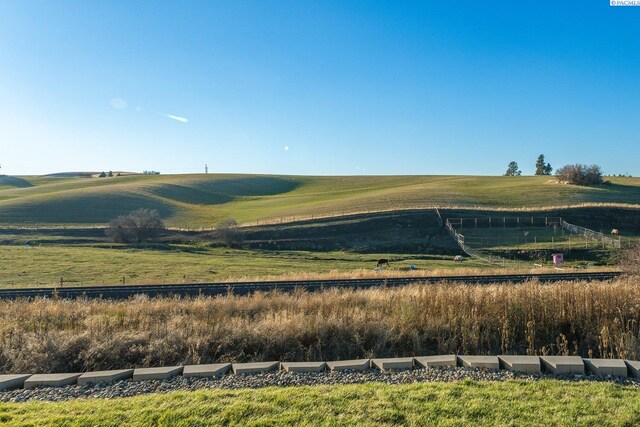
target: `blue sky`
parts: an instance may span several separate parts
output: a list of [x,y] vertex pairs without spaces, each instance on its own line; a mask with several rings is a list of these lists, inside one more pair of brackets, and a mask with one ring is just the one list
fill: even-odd
[[207,162],[210,172],[309,174],[502,174],[510,160],[517,160],[525,174],[532,174],[537,154],[544,153],[553,166],[579,162],[600,164],[606,173],[640,173],[640,7],[610,7],[607,0],[571,1],[425,1],[421,2],[285,1],[64,1],[0,0],[0,163],[4,174],[40,174],[64,171],[158,170],[164,173],[201,172]]

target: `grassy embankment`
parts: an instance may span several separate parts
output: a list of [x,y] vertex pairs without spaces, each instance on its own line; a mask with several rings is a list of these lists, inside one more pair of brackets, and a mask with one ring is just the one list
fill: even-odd
[[465,354],[572,354],[608,358],[616,357],[640,360],[640,296],[637,278],[622,278],[608,283],[569,282],[544,285],[538,283],[470,286],[450,283],[354,291],[335,289],[314,293],[259,293],[248,296],[227,296],[214,298],[172,299],[135,298],[127,301],[75,300],[0,301],[0,373],[38,372],[66,372],[197,363],[278,360],[328,360],[458,353]]
[[640,205],[640,178],[610,178],[613,185],[593,188],[554,184],[546,177],[406,176],[332,177],[233,175],[199,175],[128,176],[107,178],[0,177],[0,224],[104,224],[119,214],[143,207],[157,209],[169,225],[188,227],[211,226],[230,216],[244,224],[272,219],[400,209],[415,207],[446,206],[467,206],[514,209],[601,204]]
[[275,388],[252,390],[214,390],[151,395],[111,400],[83,399],[58,403],[0,403],[0,422],[8,426],[38,425],[47,426],[188,426],[341,425],[350,426],[373,425],[414,425],[473,426],[484,425],[537,426],[542,425],[575,426],[609,425],[614,426],[630,426],[640,424],[640,402],[638,389],[605,383],[569,383],[551,380],[535,382],[471,382],[394,385],[370,384]]

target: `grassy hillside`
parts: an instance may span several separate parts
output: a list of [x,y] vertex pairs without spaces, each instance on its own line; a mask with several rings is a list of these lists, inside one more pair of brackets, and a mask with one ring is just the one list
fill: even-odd
[[554,184],[546,177],[404,176],[367,176],[332,177],[195,174],[189,175],[122,176],[110,178],[0,177],[0,224],[103,224],[118,215],[141,207],[157,209],[170,225],[189,227],[211,226],[225,218],[232,217],[241,222],[247,222],[284,217],[336,214],[347,212],[449,205],[509,208],[525,208],[603,203],[640,204],[640,178],[611,178],[612,185],[594,188]]
[[28,403],[0,403],[0,421],[3,425],[80,426],[216,426],[341,425],[348,426],[379,425],[383,426],[400,425],[422,426],[426,425],[469,426],[488,425],[533,426],[546,425],[569,426],[591,426],[595,425],[630,426],[640,424],[640,402],[637,389],[606,383],[579,382],[571,383],[552,380],[535,382],[512,381],[503,383],[491,382],[469,382],[392,385],[374,384],[321,386],[309,387],[270,388],[254,390],[206,390],[194,392],[180,392],[163,395],[158,394],[111,400],[95,399],[84,399],[55,403],[34,402]]

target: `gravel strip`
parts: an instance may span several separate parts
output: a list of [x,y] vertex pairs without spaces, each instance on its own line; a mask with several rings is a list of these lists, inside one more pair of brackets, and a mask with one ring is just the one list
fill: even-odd
[[53,388],[44,387],[31,390],[22,389],[0,392],[0,402],[51,401],[62,401],[79,398],[99,398],[112,399],[152,393],[164,393],[176,391],[191,391],[205,389],[219,389],[259,388],[274,386],[326,385],[337,384],[355,384],[373,382],[388,384],[397,384],[458,381],[466,379],[480,381],[502,381],[517,379],[533,381],[546,378],[552,378],[570,381],[603,381],[640,388],[640,379],[578,375],[564,376],[520,374],[505,370],[494,371],[466,368],[439,368],[435,369],[418,369],[410,371],[384,372],[373,370],[362,372],[354,371],[307,373],[294,373],[281,371],[252,375],[236,375],[228,374],[221,377],[198,378],[194,377],[186,378],[180,376],[167,380],[134,382],[128,379],[111,384],[72,386]]

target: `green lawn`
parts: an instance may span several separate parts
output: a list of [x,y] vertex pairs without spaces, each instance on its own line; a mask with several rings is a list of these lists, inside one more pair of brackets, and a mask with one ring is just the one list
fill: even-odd
[[343,252],[269,251],[210,248],[204,246],[176,245],[167,250],[132,249],[117,245],[101,247],[76,245],[70,246],[44,245],[35,247],[11,246],[0,246],[0,287],[26,287],[49,286],[59,284],[61,276],[65,280],[66,286],[104,284],[118,284],[124,275],[126,284],[163,283],[182,283],[220,281],[230,278],[237,279],[289,275],[293,277],[335,271],[346,274],[364,269],[372,273],[379,258],[388,258],[391,262],[390,271],[397,271],[398,275],[406,274],[407,266],[414,264],[419,270],[413,273],[429,273],[436,269],[455,268],[481,268],[485,266],[470,260],[460,263],[453,262],[452,257],[429,256],[416,254],[363,254]]
[[333,177],[194,174],[186,175],[130,176],[102,178],[0,177],[0,224],[103,224],[120,214],[142,207],[157,209],[169,225],[188,227],[211,226],[226,218],[232,217],[243,223],[280,218],[303,217],[361,211],[437,206],[468,206],[510,208],[527,208],[601,203],[635,205],[640,204],[640,178],[610,178],[613,185],[593,188],[554,184],[546,177],[402,176],[359,176]]
[[367,426],[377,425],[508,426],[595,426],[631,426],[640,424],[640,395],[637,388],[619,386],[608,383],[574,383],[551,380],[534,382],[513,381],[507,382],[464,382],[397,385],[370,384],[277,388],[250,390],[215,390],[151,395],[111,400],[86,399],[57,403],[0,403],[0,423],[9,426],[180,426],[264,426],[281,425],[310,426],[324,425]]

